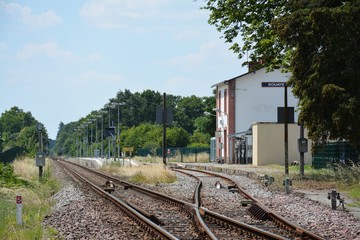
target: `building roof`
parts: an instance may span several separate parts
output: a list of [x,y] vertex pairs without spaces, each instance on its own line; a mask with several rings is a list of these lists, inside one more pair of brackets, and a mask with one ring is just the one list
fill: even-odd
[[231,78],[227,80],[222,81],[211,86],[211,88],[216,87],[220,85],[225,84],[226,86],[227,82],[243,77],[252,73],[257,73],[255,72],[261,69],[265,67],[263,67],[254,71],[250,71],[235,77]]

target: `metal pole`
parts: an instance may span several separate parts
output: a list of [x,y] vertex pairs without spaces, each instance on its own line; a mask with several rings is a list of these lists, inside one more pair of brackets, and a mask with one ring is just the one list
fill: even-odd
[[289,176],[288,178],[289,173],[288,154],[288,127],[287,100],[287,86],[285,82],[284,89],[284,140],[285,158],[285,193],[288,194],[290,193],[289,180]]
[[[40,130],[39,133],[39,138],[40,136],[39,143],[39,151],[42,155],[43,153],[43,143],[42,134],[42,130]],[[39,166],[39,178],[41,179],[43,175],[43,167],[41,166]]]
[[84,125],[84,142],[83,153],[83,157],[86,157],[86,125]]
[[76,129],[75,132],[76,130],[75,137],[76,150],[76,154],[75,157],[78,158],[78,152],[79,148],[78,143],[78,133]]
[[[97,121],[99,116],[96,116],[95,122],[96,126],[95,131],[95,142],[96,142],[95,146],[97,154],[98,154],[98,144],[97,146],[98,142],[98,123]],[[96,155],[96,159],[98,156],[99,155]]]
[[92,154],[94,154],[93,150],[92,146],[93,148],[92,143],[92,125],[91,124],[92,122],[91,119],[89,125],[90,123],[90,157],[91,157],[95,156]]
[[83,135],[82,148],[82,152],[81,156],[84,157],[85,157],[85,146],[86,148],[85,141],[85,133],[86,129],[85,125],[83,126],[84,130]]
[[331,204],[332,210],[336,210],[337,207],[336,206],[337,193],[336,190],[332,190],[331,193]]
[[166,168],[166,114],[166,93],[163,93],[163,112],[162,110],[163,118],[163,147],[162,151],[163,163]]
[[89,125],[87,123],[87,125],[86,128],[87,126],[86,133],[86,157],[89,157],[89,132],[88,134],[89,127],[88,129]]
[[104,128],[103,119],[103,115],[101,115],[102,119],[102,129],[101,134],[102,132],[101,137],[101,158],[103,158],[104,154],[104,138],[103,140],[104,136]]
[[77,138],[78,147],[77,145],[78,149],[78,157],[82,156],[81,155],[81,131],[78,127]]
[[[111,140],[112,138],[112,146],[113,150],[112,153],[114,154],[112,154],[115,161],[116,159],[116,142],[114,141],[114,137],[116,136],[112,136]],[[114,121],[112,121],[112,125],[114,128]]]
[[[111,148],[110,143],[111,145],[110,141],[110,137],[108,137],[108,159],[110,159],[110,146]],[[109,122],[108,120],[109,127],[109,129],[111,124],[110,123],[110,104],[109,106],[109,111],[108,109],[109,117]]]
[[224,143],[225,139],[224,122],[224,114],[223,116],[222,112],[219,112],[221,119],[221,133],[220,150],[220,163],[223,164],[223,155]]
[[[304,153],[302,150],[300,153],[300,175],[302,175],[303,177],[304,173]],[[304,139],[304,127],[302,123],[300,126],[300,139]]]
[[120,114],[119,109],[120,107],[118,102],[118,120],[117,129],[117,133],[118,137],[117,135],[118,155],[118,159],[120,165]]
[[285,156],[285,174],[287,175],[289,174],[288,153],[288,116],[287,111],[288,113],[287,106],[287,86],[285,83],[284,90],[284,138]]

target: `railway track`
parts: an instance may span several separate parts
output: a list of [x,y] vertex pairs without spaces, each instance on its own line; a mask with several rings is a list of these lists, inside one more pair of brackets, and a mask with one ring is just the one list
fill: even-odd
[[[274,214],[264,207],[234,183],[231,179],[212,173],[197,170],[181,169],[176,170],[197,179],[197,185],[194,191],[191,203],[168,196],[113,177],[100,172],[70,163],[66,163],[75,171],[80,173],[91,172],[91,178],[94,185],[99,188],[105,181],[110,180],[119,186],[119,187],[111,196],[121,200],[124,204],[149,220],[170,235],[176,239],[323,239],[277,216],[275,221],[272,217]],[[230,204],[221,202],[216,196],[228,194],[227,200],[235,201]],[[243,203],[244,207],[238,207],[229,210],[221,207],[222,204],[237,206],[237,203]],[[217,194],[211,194],[207,196],[207,192],[216,190]],[[156,235],[158,230],[151,230],[152,235]],[[265,219],[258,218],[259,211],[262,218],[266,215]],[[247,216],[245,219],[240,216]],[[252,219],[249,215],[253,215]]]
[[[193,169],[174,169],[180,172],[189,175],[203,182],[202,187],[201,197],[198,203],[202,215],[205,220],[209,218],[211,222],[219,223],[213,227],[217,232],[218,225],[222,226],[228,224],[234,228],[242,228],[240,227],[234,227],[237,224],[230,221],[233,221],[245,223],[255,227],[257,229],[261,229],[267,232],[271,232],[286,239],[323,239],[323,238],[308,231],[299,226],[288,221],[262,204],[256,199],[247,193],[231,179],[215,173]],[[223,223],[214,217],[214,212],[221,215],[227,216],[230,223]],[[208,226],[213,226],[213,223],[209,223]],[[227,202],[223,201],[227,198]]]
[[120,200],[126,205],[156,224],[177,239],[209,239],[199,227],[198,221],[196,221],[195,205],[173,198],[152,191],[107,175],[94,170],[83,167],[72,163],[67,162],[62,164],[64,164],[71,168],[75,172],[91,180],[91,183],[99,188],[108,180],[113,181],[118,187],[110,196]]
[[92,189],[96,193],[105,198],[114,204],[131,219],[135,222],[148,233],[149,237],[156,239],[170,239],[174,240],[179,238],[174,236],[149,219],[145,216],[134,209],[124,202],[103,190],[103,189],[90,181],[77,172],[73,170],[74,164],[69,165],[62,161],[56,161],[61,167],[78,181]]

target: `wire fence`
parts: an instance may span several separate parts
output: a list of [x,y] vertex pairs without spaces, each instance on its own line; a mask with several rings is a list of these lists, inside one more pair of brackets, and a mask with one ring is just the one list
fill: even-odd
[[[166,149],[166,157],[169,161],[182,162],[204,162],[205,160],[207,163],[210,159],[210,148],[188,148],[184,147],[174,148],[170,147]],[[145,157],[149,156],[154,157],[162,157],[162,148],[151,149],[147,149],[139,148],[141,149],[137,149],[136,154],[138,156]]]
[[5,164],[6,163],[12,163],[15,159],[18,156],[22,155],[25,150],[24,148],[17,146],[14,147],[6,151],[0,153],[0,162]]
[[360,151],[352,146],[348,142],[342,141],[341,142],[337,142],[320,145],[315,146],[312,160],[312,164],[315,169],[326,168],[330,168],[337,164],[343,164],[350,165],[354,163],[360,163]]

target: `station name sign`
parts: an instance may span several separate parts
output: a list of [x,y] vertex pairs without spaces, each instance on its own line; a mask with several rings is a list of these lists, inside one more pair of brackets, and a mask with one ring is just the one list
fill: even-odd
[[286,82],[262,82],[262,87],[284,87],[286,86]]

